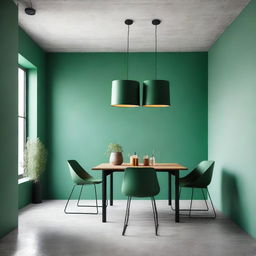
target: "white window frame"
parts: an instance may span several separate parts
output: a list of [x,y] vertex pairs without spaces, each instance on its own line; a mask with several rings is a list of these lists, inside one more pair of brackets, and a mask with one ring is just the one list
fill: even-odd
[[[26,104],[27,98],[26,100],[27,79],[27,70],[20,66],[18,68],[18,178],[20,179],[24,177],[24,169],[23,165],[24,161],[24,154],[26,142],[26,131],[27,127],[26,108]],[[23,76],[19,73],[22,72]],[[20,81],[21,77],[22,76],[22,81]]]

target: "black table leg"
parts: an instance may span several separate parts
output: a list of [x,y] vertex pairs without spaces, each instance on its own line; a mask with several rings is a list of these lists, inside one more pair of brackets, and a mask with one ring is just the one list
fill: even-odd
[[113,206],[113,172],[111,172],[110,177],[110,206]]
[[172,205],[172,200],[171,202],[172,198],[172,177],[171,177],[172,175],[170,171],[168,173],[168,205],[172,206],[170,205]]
[[178,222],[179,222],[179,170],[175,171],[175,221]]
[[107,175],[106,171],[103,170],[102,173],[102,222],[106,222],[107,218],[107,214],[106,209],[107,211],[106,207],[107,193],[106,186],[107,188]]

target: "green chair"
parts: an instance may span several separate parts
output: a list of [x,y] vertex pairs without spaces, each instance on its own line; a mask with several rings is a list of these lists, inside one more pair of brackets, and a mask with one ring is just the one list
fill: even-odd
[[124,176],[122,186],[122,193],[126,196],[128,196],[126,211],[123,230],[122,235],[125,235],[125,232],[128,225],[130,210],[130,206],[132,197],[150,197],[152,205],[154,221],[155,225],[155,233],[157,236],[158,228],[158,216],[155,199],[154,197],[160,192],[160,188],[155,170],[152,168],[127,168],[124,173]]
[[[209,196],[212,207],[214,214],[213,218],[216,218],[216,214],[212,201],[208,188],[208,186],[211,182],[214,168],[214,161],[205,161],[207,160],[200,162],[196,168],[190,173],[186,176],[182,178],[179,179],[180,185],[180,195],[178,196],[181,196],[182,188],[191,188],[192,190],[191,196],[190,207],[189,209],[179,209],[185,211],[189,211],[189,215],[191,218],[191,212],[194,211],[208,211],[209,209],[207,202],[206,197],[203,191],[205,188]],[[195,187],[201,189],[202,194],[206,205],[206,209],[192,209],[192,205],[194,192]]]
[[[66,214],[98,214],[98,207],[102,206],[98,206],[97,195],[96,184],[98,184],[102,183],[102,179],[96,179],[86,172],[76,160],[68,160],[68,165],[71,177],[74,183],[72,190],[68,198],[67,202],[65,206],[64,211]],[[78,207],[96,207],[97,211],[92,213],[86,212],[75,212],[67,211],[67,208],[71,197],[74,190],[76,186],[81,186],[81,188],[78,199],[77,204]],[[79,204],[84,185],[93,185],[95,194],[96,205],[83,205]]]

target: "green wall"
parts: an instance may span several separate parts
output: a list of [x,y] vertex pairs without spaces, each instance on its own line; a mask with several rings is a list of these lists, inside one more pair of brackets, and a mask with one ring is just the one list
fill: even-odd
[[[108,158],[104,154],[108,144],[112,142],[119,143],[123,146],[125,160],[128,161],[128,153],[138,152],[140,156],[151,153],[153,149],[157,151],[156,157],[159,162],[178,162],[191,168],[207,157],[207,53],[159,53],[159,78],[170,80],[172,108],[115,108],[110,106],[111,81],[115,79],[121,79],[125,77],[125,55],[121,53],[47,53],[47,125],[49,157],[47,189],[47,197],[51,199],[63,199],[67,197],[72,185],[66,162],[69,159],[76,159],[92,174],[101,178],[101,172],[93,172],[89,169],[102,162],[108,162]],[[154,62],[154,53],[132,53],[130,57],[130,78],[140,81],[153,78]],[[122,173],[114,174],[114,194],[117,199],[123,198],[121,192]],[[158,199],[167,199],[167,174],[159,174],[161,189]]]
[[[28,97],[27,106],[27,117],[28,122],[27,127],[27,131],[28,137],[34,138],[39,137],[45,144],[45,139],[46,135],[45,130],[45,53],[26,33],[23,29],[19,28],[19,64],[26,68],[28,71],[28,78],[27,99]],[[30,181],[25,181],[27,182],[19,184],[19,208],[24,206],[31,202],[31,195],[32,185]],[[43,184],[45,181],[45,175],[42,178]]]
[[18,42],[17,7],[12,1],[6,0],[0,1],[0,32],[1,36],[0,45],[0,113],[1,120],[0,131],[0,143],[1,147],[0,160],[0,203],[1,207],[0,212],[0,238],[17,226],[18,218],[17,203],[18,205],[17,176],[17,167],[18,159],[17,152],[18,146],[17,144],[18,140],[17,136],[18,132],[18,122],[17,118],[18,114],[18,97],[17,74],[17,60]]
[[23,182],[19,184],[18,185],[18,208],[20,209],[31,203],[32,199],[32,182],[28,181],[24,182]]
[[255,198],[256,190],[255,181],[256,177],[255,173],[256,139],[255,133],[256,121],[256,74],[255,76],[256,64],[256,1],[252,1],[244,10],[211,49],[209,52],[209,86],[208,90],[209,106],[209,121],[208,125],[209,141],[209,158],[214,159],[216,163],[213,182],[211,186],[211,190],[215,205],[228,216],[236,222],[255,238],[256,236],[256,226],[255,217],[256,209]]

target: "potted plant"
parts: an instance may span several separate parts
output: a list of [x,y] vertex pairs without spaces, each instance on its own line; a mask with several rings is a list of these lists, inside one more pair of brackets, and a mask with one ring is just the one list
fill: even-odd
[[121,145],[112,143],[108,145],[107,154],[111,156],[110,157],[109,162],[114,165],[121,165],[123,162],[123,158],[122,154],[123,150]]
[[42,201],[42,192],[41,188],[40,177],[44,170],[45,170],[47,158],[47,153],[46,149],[44,145],[40,140],[41,139],[38,138],[34,139],[28,139],[27,143],[26,143],[24,159],[24,175],[28,177],[33,181],[32,196],[32,202],[35,203],[41,203]]

